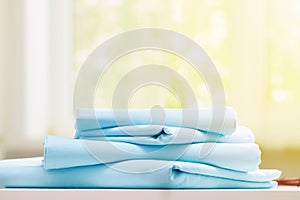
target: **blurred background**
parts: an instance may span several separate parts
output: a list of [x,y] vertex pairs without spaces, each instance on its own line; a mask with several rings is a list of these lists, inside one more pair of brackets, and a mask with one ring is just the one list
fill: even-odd
[[[108,0],[0,0],[0,158],[13,158],[43,155],[43,140],[46,135],[59,135],[72,138],[74,133],[73,92],[74,84],[80,68],[87,57],[97,46],[114,35],[137,28],[152,27],[170,29],[186,35],[203,47],[215,63],[221,76],[225,88],[227,105],[234,107],[238,116],[238,123],[251,128],[262,151],[262,168],[277,168],[283,170],[283,177],[300,177],[300,28],[300,0],[192,0],[188,1],[178,0]],[[201,106],[209,106],[211,99],[204,81],[188,63],[176,56],[165,52],[146,50],[128,54],[114,62],[103,76],[95,93],[95,107],[110,107],[113,90],[119,79],[135,67],[144,64],[156,63],[169,66],[183,76],[191,86]],[[180,102],[165,88],[154,85],[144,87],[134,93],[129,102],[129,107],[136,108],[158,105],[171,108],[188,107],[184,102]],[[175,80],[170,79],[170,88],[179,87]]]

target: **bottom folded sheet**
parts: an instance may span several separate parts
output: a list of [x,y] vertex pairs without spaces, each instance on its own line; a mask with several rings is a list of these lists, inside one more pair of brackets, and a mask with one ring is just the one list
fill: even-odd
[[276,182],[271,181],[280,176],[280,171],[276,170],[259,170],[251,172],[239,172],[215,167],[208,165],[196,163],[182,162],[178,161],[174,162],[159,160],[133,160],[114,163],[106,165],[97,165],[64,169],[45,170],[42,165],[42,158],[28,158],[26,159],[4,160],[0,162],[0,185],[4,187],[41,188],[132,188],[136,189],[143,188],[181,188],[190,189],[211,188],[215,189],[220,188],[270,188],[276,186]]

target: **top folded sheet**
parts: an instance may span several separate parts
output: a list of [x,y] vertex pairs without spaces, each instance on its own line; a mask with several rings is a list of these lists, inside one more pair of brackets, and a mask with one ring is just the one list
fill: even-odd
[[208,132],[221,133],[219,134],[230,135],[235,131],[236,125],[236,113],[232,108],[226,107],[223,114],[221,112],[214,112],[213,108],[189,109],[78,109],[77,112],[76,125],[75,125],[77,132],[75,138],[79,138],[78,134],[83,131],[94,130],[121,126],[140,125],[163,125],[168,126],[190,128]]

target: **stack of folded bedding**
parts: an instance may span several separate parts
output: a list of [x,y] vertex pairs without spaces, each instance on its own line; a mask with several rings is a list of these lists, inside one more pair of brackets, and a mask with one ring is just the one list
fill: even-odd
[[276,182],[272,181],[280,176],[280,171],[258,169],[260,162],[260,150],[254,142],[254,134],[246,127],[236,125],[236,116],[234,110],[226,107],[224,115],[222,129],[216,133],[211,125],[212,115],[212,109],[198,109],[196,114],[198,123],[192,123],[193,119],[187,119],[195,114],[191,112],[185,120],[181,118],[182,110],[178,109],[165,109],[162,116],[148,109],[138,110],[121,110],[117,111],[106,109],[97,110],[85,109],[79,109],[77,114],[76,127],[76,134],[74,139],[52,136],[46,137],[44,145],[44,158],[33,158],[0,161],[0,185],[7,187],[46,187],[79,188],[188,188],[192,189],[201,188],[269,188],[276,186]]

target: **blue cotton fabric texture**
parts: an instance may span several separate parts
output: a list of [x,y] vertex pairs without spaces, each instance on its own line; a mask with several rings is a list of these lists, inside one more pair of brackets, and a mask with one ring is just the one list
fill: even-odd
[[79,140],[53,136],[48,136],[45,141],[44,148],[44,165],[45,169],[53,169],[66,168],[80,166],[84,166],[130,160],[150,159],[155,160],[176,160],[188,162],[204,163],[229,169],[241,171],[250,171],[257,170],[260,163],[260,157],[261,153],[257,145],[253,143],[238,144],[222,143],[201,143],[186,145],[170,145],[160,146],[138,145],[120,142],[111,142],[91,140]]
[[[213,116],[213,109],[209,108],[195,109],[163,109],[163,111],[158,109],[95,109],[78,109],[75,127],[77,131],[75,138],[79,138],[80,133],[85,131],[123,126],[138,125],[161,125],[196,129],[208,132],[214,132],[219,134],[230,135],[235,131],[236,125],[236,112],[231,108],[226,106],[224,116]],[[222,127],[216,127],[210,122],[214,121],[219,121]]]
[[271,181],[280,176],[280,171],[276,170],[258,170],[250,172],[240,172],[218,168],[209,165],[177,161],[173,162],[158,160],[133,160],[114,163],[107,165],[97,165],[82,167],[77,167],[65,169],[45,170],[42,165],[42,158],[31,158],[27,159],[21,159],[0,161],[0,184],[5,187],[40,188],[150,188],[197,189],[246,188],[270,188],[276,186],[276,182]]

